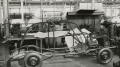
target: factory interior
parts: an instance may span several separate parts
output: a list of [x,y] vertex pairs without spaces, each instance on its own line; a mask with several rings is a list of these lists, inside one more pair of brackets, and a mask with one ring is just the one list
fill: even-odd
[[0,67],[120,67],[120,0],[0,0]]

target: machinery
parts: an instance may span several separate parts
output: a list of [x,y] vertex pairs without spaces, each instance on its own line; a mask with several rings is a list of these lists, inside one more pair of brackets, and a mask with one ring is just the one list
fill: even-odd
[[[108,28],[106,29],[110,31],[107,31],[108,36],[107,37],[110,43],[110,48],[116,51],[115,52],[120,58],[120,37],[119,39],[120,35],[120,31],[119,33],[120,29],[120,23],[115,22],[115,23],[105,21],[105,22],[101,24],[104,25],[105,28]],[[119,59],[113,62],[113,67],[120,67],[120,60]]]
[[[111,24],[116,26],[114,28],[116,32],[115,33],[116,37],[114,38],[116,42],[115,41],[116,48],[117,46],[116,51],[118,52],[116,52],[119,58],[120,58],[120,41],[119,36],[120,38],[120,31],[119,33],[120,29],[119,23],[114,23],[116,24]],[[113,67],[120,67],[120,59],[117,60],[113,62]]]
[[120,44],[118,47],[119,52],[118,50],[118,52],[119,60],[114,61],[113,63],[113,67],[120,67]]

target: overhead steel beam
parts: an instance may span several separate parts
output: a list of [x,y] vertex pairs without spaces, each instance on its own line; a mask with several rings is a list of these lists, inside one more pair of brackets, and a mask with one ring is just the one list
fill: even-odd
[[[49,0],[45,1],[47,0],[42,0],[42,3],[47,3],[51,1],[53,2],[62,3],[69,3],[70,1],[71,0],[65,0],[59,1],[53,0]],[[98,3],[102,3],[106,4],[106,2],[109,3],[120,3],[120,0],[116,1],[108,0],[110,1],[106,0],[102,1],[98,0],[94,0]],[[85,1],[79,0],[75,0],[71,1],[72,2],[87,3],[91,3],[93,1],[91,0],[83,0]],[[25,0],[26,2],[31,3],[37,3],[41,0]],[[15,0],[17,1],[13,0],[10,0],[9,3],[20,3],[21,0]]]

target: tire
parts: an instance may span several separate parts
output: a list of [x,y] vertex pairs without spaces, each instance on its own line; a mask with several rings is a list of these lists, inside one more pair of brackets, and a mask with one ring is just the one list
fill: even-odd
[[113,53],[111,49],[107,48],[104,48],[102,49],[98,52],[97,57],[98,62],[103,63],[101,64],[106,64],[110,62],[111,62],[111,61],[113,57]]
[[[41,67],[43,62],[41,55],[37,53],[30,53],[26,55],[24,59],[25,63],[25,66],[28,67]],[[33,58],[34,58],[34,59],[33,60]]]

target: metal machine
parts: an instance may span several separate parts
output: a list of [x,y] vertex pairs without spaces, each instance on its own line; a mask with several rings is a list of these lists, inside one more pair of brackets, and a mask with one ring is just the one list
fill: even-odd
[[[119,39],[120,35],[120,31],[119,33],[120,29],[119,23],[113,23],[115,24],[111,24],[114,25],[114,39],[112,36],[113,40],[112,41],[113,43],[116,47],[116,52],[119,58],[120,58],[120,37]],[[113,62],[113,67],[120,67],[120,59],[117,60]]]

